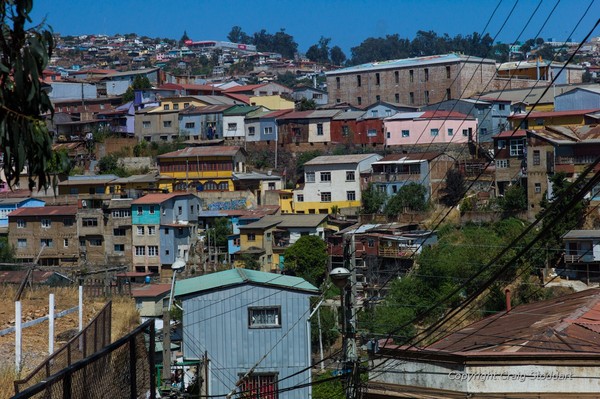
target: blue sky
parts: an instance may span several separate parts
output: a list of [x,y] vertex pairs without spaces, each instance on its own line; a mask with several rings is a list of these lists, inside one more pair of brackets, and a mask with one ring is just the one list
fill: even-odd
[[[225,40],[232,26],[239,24],[249,35],[264,28],[271,34],[283,28],[298,41],[300,51],[304,52],[322,36],[331,38],[331,45],[339,45],[349,57],[350,48],[359,44],[368,37],[376,37],[397,33],[402,37],[412,39],[418,30],[432,30],[439,34],[447,33],[451,36],[482,32],[497,5],[500,4],[486,31],[506,44],[515,41],[536,7],[541,2],[541,6],[520,39],[524,40],[535,36],[540,29],[543,39],[566,40],[590,3],[591,7],[573,36],[573,40],[581,40],[600,15],[600,0],[374,0],[258,0],[186,0],[172,1],[148,0],[142,1],[118,0],[34,0],[33,23],[38,22],[45,18],[54,31],[66,35],[101,33],[109,34],[134,32],[141,35],[179,39],[185,29],[192,40]],[[561,2],[543,30],[542,25],[557,1]],[[499,30],[516,2],[516,7],[504,29]],[[596,29],[595,36],[600,36],[600,30]]]

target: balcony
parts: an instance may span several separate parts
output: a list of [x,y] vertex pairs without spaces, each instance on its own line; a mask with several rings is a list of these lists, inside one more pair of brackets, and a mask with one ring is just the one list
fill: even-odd
[[573,252],[564,255],[564,259],[565,263],[589,263],[600,262],[600,259],[595,259],[593,254],[588,251],[580,251],[578,252]]
[[372,173],[372,181],[380,183],[383,182],[421,182],[421,173],[389,173],[381,172],[379,173]]
[[391,245],[389,246],[380,244],[378,251],[378,256],[388,258],[408,258],[413,256],[417,250],[417,247],[413,246],[403,246]]

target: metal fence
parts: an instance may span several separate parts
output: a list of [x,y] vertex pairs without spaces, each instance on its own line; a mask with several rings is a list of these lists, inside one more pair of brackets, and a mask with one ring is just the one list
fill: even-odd
[[105,347],[110,343],[111,337],[111,328],[112,302],[108,302],[89,324],[72,338],[66,344],[44,360],[41,364],[32,371],[24,378],[14,382],[15,393],[17,393],[51,376],[76,362],[89,356]]
[[78,361],[63,369],[55,374],[15,395],[12,399],[23,399],[27,398],[42,399],[52,399],[83,398],[98,399],[103,398],[126,399],[147,398],[154,399],[156,390],[155,379],[154,348],[155,344],[154,321],[148,320],[127,335],[86,358]]

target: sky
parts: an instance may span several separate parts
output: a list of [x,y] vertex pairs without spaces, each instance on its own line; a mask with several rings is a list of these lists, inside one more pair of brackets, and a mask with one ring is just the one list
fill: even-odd
[[[575,41],[581,41],[600,17],[600,0],[341,0],[211,0],[180,0],[176,1],[144,0],[34,0],[32,19],[35,24],[45,19],[54,31],[63,35],[134,33],[143,36],[180,39],[185,30],[192,40],[226,40],[232,26],[241,26],[246,33],[251,34],[263,29],[272,34],[283,28],[295,38],[300,52],[304,52],[322,36],[331,38],[330,46],[338,45],[350,57],[350,49],[369,37],[379,37],[397,33],[403,38],[413,39],[418,30],[432,30],[439,35],[446,33],[452,37],[458,34],[488,33],[498,41],[508,43],[539,37],[565,42],[570,36]],[[592,36],[600,36],[600,28],[596,28]],[[579,27],[573,31],[580,19]]]

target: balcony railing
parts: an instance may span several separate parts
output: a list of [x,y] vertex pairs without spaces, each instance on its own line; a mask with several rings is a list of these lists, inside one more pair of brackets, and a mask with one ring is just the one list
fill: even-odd
[[379,245],[378,255],[382,257],[395,258],[405,258],[413,256],[416,250],[416,247],[392,246],[383,246]]
[[406,181],[417,182],[421,180],[421,174],[419,173],[374,173],[372,176],[372,180],[375,182],[385,182],[402,181]]
[[566,263],[583,263],[600,262],[600,259],[595,259],[593,254],[587,252],[583,252],[579,254],[568,254],[564,255],[565,264]]

